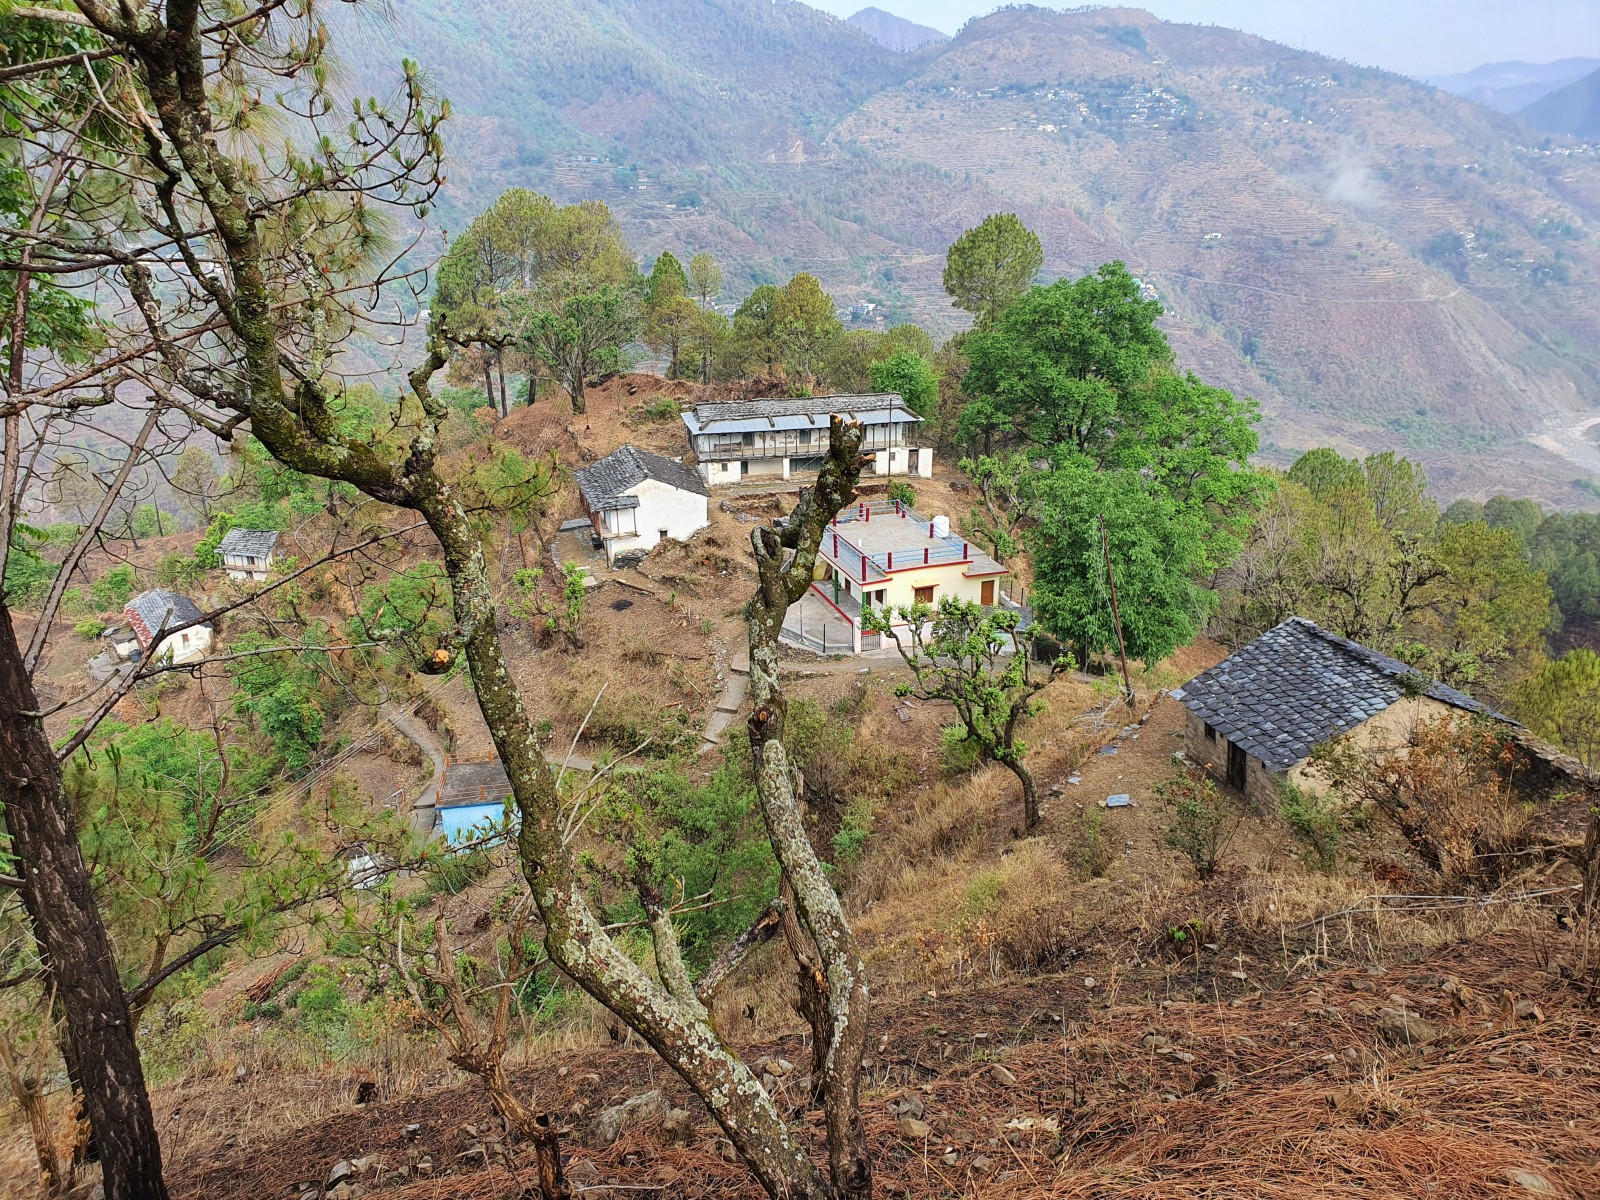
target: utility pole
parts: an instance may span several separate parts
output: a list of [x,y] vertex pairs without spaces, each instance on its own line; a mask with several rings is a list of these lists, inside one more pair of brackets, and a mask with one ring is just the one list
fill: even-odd
[[1123,635],[1120,620],[1114,574],[1109,553],[1109,541],[1105,519],[1102,514],[1098,519],[1102,538],[1104,560],[1110,591],[1111,608],[1118,642],[1120,666],[1125,688],[1125,701],[1131,709],[1134,705],[1134,693],[1129,679]]

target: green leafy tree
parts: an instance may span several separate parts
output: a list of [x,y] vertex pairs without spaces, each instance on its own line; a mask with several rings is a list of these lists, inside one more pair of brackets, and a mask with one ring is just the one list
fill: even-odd
[[[1119,439],[1139,438],[1141,421],[1151,410],[1139,390],[1156,370],[1168,367],[1173,355],[1155,323],[1161,305],[1142,299],[1137,285],[1122,263],[1111,263],[1089,277],[1029,289],[992,322],[969,335],[963,349],[971,365],[962,385],[969,394],[988,401],[983,420],[997,414],[1014,434],[1042,448],[1067,446],[1098,459]],[[964,432],[975,432],[964,418]]]
[[696,365],[701,384],[708,384],[719,375],[732,356],[733,340],[731,322],[724,315],[708,308],[698,308],[689,324],[684,350]]
[[972,314],[980,328],[990,323],[1032,286],[1044,262],[1041,240],[1013,214],[992,214],[975,227],[964,232],[949,249],[942,284],[955,306]]
[[1577,648],[1553,661],[1549,661],[1515,690],[1516,713],[1534,732],[1560,746],[1577,757],[1592,770],[1600,768],[1600,655],[1587,648]]
[[1441,573],[1427,591],[1427,603],[1414,630],[1424,652],[1413,654],[1418,666],[1430,669],[1444,681],[1460,688],[1493,683],[1498,672],[1503,684],[1506,669],[1518,674],[1543,647],[1543,637],[1550,625],[1551,590],[1543,572],[1530,566],[1517,531],[1474,524],[1445,526],[1431,555]]
[[1025,452],[1016,451],[998,455],[961,460],[960,468],[977,490],[979,500],[968,512],[965,522],[969,534],[986,546],[997,561],[1008,562],[1020,552],[1021,529],[1037,520],[1041,502],[1038,485],[1042,475]]
[[1291,466],[1287,474],[1288,480],[1306,489],[1314,499],[1325,501],[1338,492],[1365,492],[1365,476],[1358,461],[1345,459],[1331,448],[1317,448],[1302,454]]
[[948,702],[954,707],[967,736],[985,760],[998,762],[1013,773],[1021,785],[1025,830],[1033,830],[1040,818],[1036,781],[1024,761],[1028,750],[1020,737],[1022,722],[1034,711],[1034,698],[1062,663],[1036,674],[1033,659],[1034,638],[1019,628],[1020,613],[945,596],[936,607],[926,604],[864,611],[863,627],[884,632],[895,644],[916,682],[897,685],[895,694]]
[[1232,538],[1215,530],[1203,509],[1185,505],[1146,476],[1130,471],[1098,471],[1080,461],[1039,478],[1039,524],[1026,535],[1035,573],[1033,601],[1036,617],[1045,631],[1076,648],[1081,662],[1118,649],[1100,521],[1104,517],[1126,653],[1151,667],[1193,638],[1214,607],[1215,596],[1199,582],[1232,553]]
[[814,276],[800,272],[772,296],[771,321],[778,358],[787,373],[806,386],[814,384],[829,351],[843,336],[843,328],[838,319],[835,305]]
[[586,412],[585,385],[591,376],[613,373],[621,368],[623,348],[637,336],[640,320],[638,288],[631,284],[617,284],[570,296],[553,309],[513,302],[514,311],[521,312],[519,345],[548,368],[567,391],[575,414]]
[[1514,498],[1504,495],[1491,496],[1483,505],[1482,522],[1491,529],[1508,529],[1515,533],[1519,541],[1526,547],[1532,546],[1544,518],[1544,512],[1537,502],[1528,499]]
[[709,308],[720,292],[723,282],[723,271],[710,253],[702,251],[694,255],[689,264],[688,276],[690,291],[697,299],[702,308]]
[[680,355],[699,308],[690,297],[688,276],[677,258],[669,251],[664,251],[655,261],[645,285],[642,316],[643,341],[654,353],[665,356],[668,361],[668,378],[679,378],[681,373]]
[[870,371],[871,384],[874,392],[898,392],[914,412],[923,417],[930,416],[937,402],[939,382],[938,377],[929,361],[917,353],[901,349],[883,361],[872,364]]
[[732,335],[737,353],[746,365],[746,371],[759,370],[770,376],[774,374],[781,354],[775,308],[779,289],[771,284],[762,284],[754,289],[738,307],[732,321]]

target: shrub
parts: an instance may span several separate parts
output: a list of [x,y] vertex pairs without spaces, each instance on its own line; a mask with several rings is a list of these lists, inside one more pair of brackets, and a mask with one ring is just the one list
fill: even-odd
[[1336,804],[1328,795],[1308,792],[1286,779],[1279,785],[1279,812],[1291,834],[1305,846],[1304,862],[1316,870],[1331,871],[1336,865],[1338,848],[1344,832],[1342,820]]
[[887,486],[887,496],[889,500],[898,502],[905,506],[914,508],[916,503],[915,491],[909,483],[899,479],[891,479]]
[[1496,888],[1523,869],[1534,840],[1531,806],[1515,794],[1510,777],[1516,752],[1490,725],[1443,718],[1419,721],[1401,748],[1359,748],[1341,740],[1316,747],[1311,756],[1313,767],[1345,798],[1369,806],[1388,819],[1451,892]]
[[941,727],[940,740],[940,769],[948,777],[955,777],[974,770],[982,764],[982,747],[978,741],[970,737],[965,727],[961,725],[950,725]]
[[1105,833],[1103,812],[1097,805],[1077,806],[1066,822],[1068,833],[1067,856],[1078,876],[1083,879],[1098,878],[1109,869],[1113,856]]
[[1169,820],[1162,831],[1165,844],[1181,853],[1188,859],[1197,878],[1203,882],[1215,877],[1225,850],[1240,826],[1241,818],[1229,806],[1212,780],[1201,771],[1182,771],[1156,789],[1157,796],[1169,813]]
[[92,640],[100,636],[106,627],[99,618],[87,618],[76,623],[74,627],[74,633],[78,636],[87,640]]
[[136,587],[134,569],[131,564],[124,563],[110,570],[91,585],[88,590],[88,596],[96,611],[107,611],[120,609],[131,599]]

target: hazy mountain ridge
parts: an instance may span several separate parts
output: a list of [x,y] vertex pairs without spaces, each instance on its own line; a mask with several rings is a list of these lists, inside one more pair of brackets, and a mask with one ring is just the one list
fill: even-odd
[[1393,444],[1425,459],[1444,484],[1472,492],[1539,479],[1547,498],[1570,502],[1576,469],[1519,439],[1560,415],[1600,406],[1600,317],[1583,300],[1600,280],[1600,171],[1591,155],[1534,145],[1518,123],[1396,75],[1358,68],[1224,29],[1167,24],[1136,10],[1006,10],[970,24],[951,42],[902,55],[803,5],[752,0],[523,0],[495,7],[482,0],[400,1],[400,38],[454,102],[451,210],[466,215],[512,184],[538,187],[566,201],[593,194],[609,200],[640,252],[713,250],[728,265],[730,301],[755,282],[809,269],[844,303],[873,298],[891,318],[913,317],[946,334],[961,324],[939,286],[945,247],[989,212],[1015,210],[1044,237],[1047,275],[1076,274],[1121,257],[1159,290],[1183,365],[1263,402],[1269,451],[1332,441],[1348,451]]
[[1543,132],[1586,139],[1600,140],[1600,68],[1546,95],[1519,112],[1520,119]]
[[874,7],[867,7],[847,18],[847,23],[861,29],[882,45],[896,51],[911,51],[925,46],[950,41],[950,36],[937,29],[916,23]]
[[1485,64],[1467,72],[1429,77],[1425,81],[1443,90],[1505,113],[1515,113],[1554,91],[1600,68],[1600,59],[1584,58],[1568,58],[1542,64],[1514,61]]

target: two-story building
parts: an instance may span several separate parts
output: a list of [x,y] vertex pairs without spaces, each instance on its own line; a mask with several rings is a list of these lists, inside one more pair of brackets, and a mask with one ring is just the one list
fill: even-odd
[[918,603],[936,606],[946,595],[991,607],[1002,604],[1001,586],[1007,569],[963,537],[952,532],[947,517],[926,518],[904,505],[889,500],[859,503],[838,513],[823,536],[812,592],[848,627],[854,652],[878,647],[881,634],[862,634],[862,607],[906,609]]
[[234,528],[225,534],[216,551],[220,565],[233,580],[265,580],[269,576],[274,560],[276,547],[280,536],[277,531]]
[[872,395],[838,395],[706,403],[682,414],[702,477],[713,486],[757,480],[779,481],[819,471],[827,453],[832,415],[864,426],[863,453],[872,456],[870,472],[880,476],[932,477],[933,449],[914,445],[915,430],[922,421],[897,392]]

